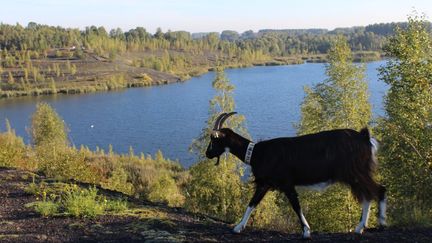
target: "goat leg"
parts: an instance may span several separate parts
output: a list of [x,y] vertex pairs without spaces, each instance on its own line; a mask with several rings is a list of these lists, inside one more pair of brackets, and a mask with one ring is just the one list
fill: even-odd
[[270,187],[267,185],[257,184],[255,192],[248,206],[242,219],[239,224],[234,227],[233,232],[235,233],[239,233],[245,228],[250,216],[253,211],[263,198],[269,189]]
[[299,203],[298,196],[298,195],[294,187],[290,187],[289,189],[284,190],[284,192],[287,197],[288,198],[293,209],[297,215],[299,219],[300,224],[302,228],[302,237],[303,239],[307,239],[311,238],[310,231],[310,227],[303,214]]

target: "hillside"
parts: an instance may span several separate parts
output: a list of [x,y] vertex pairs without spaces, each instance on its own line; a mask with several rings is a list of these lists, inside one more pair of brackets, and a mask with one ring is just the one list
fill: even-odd
[[[188,79],[214,69],[218,66],[229,67],[243,67],[255,65],[274,65],[297,64],[305,62],[325,62],[330,45],[339,34],[344,35],[349,43],[355,61],[366,61],[382,59],[382,48],[389,38],[379,32],[367,31],[365,27],[345,30],[335,33],[324,30],[263,30],[257,33],[247,31],[242,34],[232,31],[224,31],[220,34],[212,32],[197,38],[185,31],[164,32],[160,30],[153,34],[140,27],[124,32],[119,28],[108,32],[102,27],[91,26],[83,30],[42,25],[31,22],[27,26],[0,24],[0,98],[8,97],[63,93],[81,93],[170,83]],[[384,25],[379,28],[391,33],[392,25]]]
[[[130,207],[126,212],[99,216],[94,219],[84,218],[73,218],[62,215],[46,218],[40,216],[27,204],[36,201],[35,196],[26,192],[33,179],[37,182],[44,181],[49,186],[54,186],[57,182],[31,172],[12,169],[2,167],[0,171],[0,220],[0,242],[142,242],[271,242],[285,241],[298,242],[305,242],[300,240],[300,233],[292,234],[274,231],[254,229],[250,226],[240,235],[230,233],[233,226],[203,215],[191,214],[179,208],[171,208],[164,205],[128,198]],[[370,229],[361,236],[357,236],[350,233],[313,233],[311,242],[430,242],[432,238],[432,228],[389,228],[384,230]],[[99,192],[110,198],[126,197],[118,192],[105,190],[99,188]],[[88,185],[80,183],[79,186],[86,188]]]

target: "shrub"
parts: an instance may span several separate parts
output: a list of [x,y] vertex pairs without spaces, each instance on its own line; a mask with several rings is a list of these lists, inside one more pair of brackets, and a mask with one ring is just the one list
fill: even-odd
[[0,133],[0,166],[13,167],[19,167],[29,169],[31,169],[27,167],[34,167],[25,163],[26,147],[21,137],[16,136],[15,131],[11,127],[8,120],[6,120],[6,124],[7,130],[5,133]]
[[50,194],[49,198],[47,198],[47,192],[44,184],[41,183],[40,185],[34,183],[34,179],[33,177],[33,181],[28,187],[24,188],[27,193],[31,193],[37,196],[37,201],[40,197],[42,201],[38,201],[32,203],[26,204],[26,207],[33,207],[37,213],[41,214],[44,217],[52,216],[58,213],[59,211],[60,206],[58,202],[55,200],[59,198],[54,194]]
[[104,188],[117,191],[124,193],[128,195],[132,195],[133,193],[133,184],[131,184],[128,180],[128,176],[124,169],[120,167],[116,167],[111,173],[111,175],[106,182],[102,182],[101,184]]
[[68,144],[66,127],[63,120],[61,118],[49,104],[41,102],[36,105],[36,110],[32,117],[32,121],[31,125],[30,134],[32,138],[33,144],[36,146],[41,146],[46,145],[50,147],[62,147]]
[[426,19],[414,16],[409,18],[407,28],[397,28],[395,36],[390,39],[386,49],[386,54],[395,58],[387,61],[386,65],[379,70],[381,79],[390,86],[385,98],[385,105],[386,117],[380,120],[378,129],[381,136],[381,145],[379,153],[383,178],[387,185],[389,201],[389,218],[392,223],[406,225],[419,224],[432,225],[432,129],[432,58],[432,40],[429,29],[430,23]]
[[68,189],[65,196],[64,200],[62,203],[64,207],[66,213],[72,216],[77,217],[83,217],[94,218],[98,215],[104,214],[104,204],[98,200],[97,190],[95,187],[87,189],[80,189],[75,185]]
[[60,147],[38,146],[36,149],[36,155],[39,162],[39,169],[45,173],[49,177],[53,177],[59,179],[74,179],[85,182],[89,182],[93,183],[101,181],[101,177],[99,174],[92,170],[92,166],[86,162],[86,156],[74,148],[66,147]]
[[104,200],[104,205],[105,211],[111,212],[118,213],[122,212],[128,209],[128,204],[126,200]]
[[[29,186],[25,188],[26,192],[36,195],[36,200],[42,199],[28,204],[25,206],[34,208],[36,212],[40,213],[43,217],[52,216],[59,213],[63,213],[74,217],[93,218],[97,216],[108,212],[119,213],[128,209],[128,204],[126,200],[122,199],[109,200],[104,196],[98,195],[98,191],[94,186],[87,189],[81,188],[75,185],[61,183],[49,184],[42,182],[37,184],[33,181]],[[46,197],[48,193],[50,197]]]
[[33,206],[36,212],[40,214],[44,217],[52,216],[58,213],[59,209],[59,204],[49,200],[47,201],[34,202]]
[[[138,197],[157,202],[164,202],[171,206],[182,206],[184,199],[177,181],[177,176],[184,171],[178,163],[164,158],[162,152],[158,151],[154,159],[150,156],[141,155],[141,157],[135,156],[132,151],[127,155],[118,156],[117,163],[121,164],[126,172],[128,180],[133,186],[133,194]],[[178,177],[180,179],[184,177],[184,175]]]
[[155,182],[151,184],[148,196],[149,200],[157,202],[162,202],[166,203],[170,206],[182,206],[184,202],[185,198],[181,193],[173,177],[171,177],[166,171],[165,173],[161,173],[155,181]]
[[190,168],[191,179],[186,188],[187,188],[188,196],[185,204],[187,209],[193,212],[200,212],[231,222],[238,220],[243,212],[245,203],[241,201],[243,188],[240,175],[238,171],[237,164],[232,158],[227,161],[221,158],[220,166],[215,166],[213,162],[208,160],[199,162]]

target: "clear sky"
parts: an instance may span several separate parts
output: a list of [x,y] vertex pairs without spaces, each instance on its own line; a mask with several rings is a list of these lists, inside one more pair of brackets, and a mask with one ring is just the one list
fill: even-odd
[[144,27],[150,32],[155,32],[157,27],[161,27],[163,31],[172,30],[185,30],[191,32],[203,32],[228,30],[234,30],[241,32],[248,30],[298,28],[327,28],[361,26],[376,23],[406,21],[408,15],[412,13],[414,8],[418,13],[425,13],[429,21],[432,14],[432,0],[271,0],[0,0],[0,22],[10,24],[20,23],[25,26],[29,22],[67,27],[82,28],[89,25],[103,26],[108,30],[119,27],[125,31],[138,26]]

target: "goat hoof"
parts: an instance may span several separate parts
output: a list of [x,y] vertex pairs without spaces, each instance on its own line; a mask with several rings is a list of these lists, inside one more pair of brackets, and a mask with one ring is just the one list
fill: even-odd
[[236,225],[238,226],[235,226],[233,230],[232,229],[233,233],[237,234],[241,233],[241,231],[245,228],[241,225]]
[[381,229],[382,228],[386,228],[387,226],[386,220],[381,218],[379,220],[379,228]]
[[303,235],[301,239],[304,240],[312,240],[312,239],[310,235],[309,236],[305,236]]
[[308,229],[304,231],[302,235],[302,239],[305,240],[310,240],[311,238],[310,230]]
[[387,225],[385,224],[380,224],[377,229],[380,231],[384,231],[387,227]]
[[356,233],[354,234],[361,235],[364,231],[364,230],[366,227],[361,224],[356,227],[354,232]]

